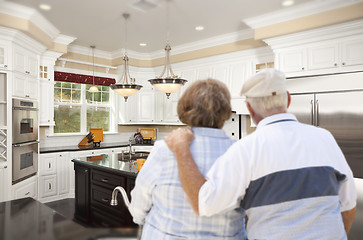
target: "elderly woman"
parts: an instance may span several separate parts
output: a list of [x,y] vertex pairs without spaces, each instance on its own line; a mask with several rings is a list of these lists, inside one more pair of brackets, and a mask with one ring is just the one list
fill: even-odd
[[[142,239],[150,239],[154,240],[169,239],[245,239],[244,214],[243,209],[231,209],[223,213],[209,217],[199,217],[194,213],[182,188],[179,177],[175,156],[168,148],[164,140],[156,142],[152,151],[136,179],[136,184],[131,194],[132,200],[129,208],[135,223],[143,226]],[[178,102],[177,112],[181,121],[191,127],[194,134],[194,139],[190,149],[200,171],[205,175],[217,158],[223,154],[234,142],[225,133],[222,129],[225,121],[231,117],[230,93],[224,84],[215,80],[209,79],[195,82],[187,89]]]

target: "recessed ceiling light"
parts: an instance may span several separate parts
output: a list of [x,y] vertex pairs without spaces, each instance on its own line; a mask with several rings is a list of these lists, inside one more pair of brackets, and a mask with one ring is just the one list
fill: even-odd
[[282,6],[286,7],[294,5],[295,1],[294,3],[294,0],[284,0],[283,2],[282,0],[282,4],[281,2]]
[[196,25],[195,30],[200,31],[204,30],[204,27],[202,26],[197,26]]
[[145,43],[140,43],[139,46],[144,47],[148,45]]
[[40,4],[39,7],[41,9],[47,11],[51,10],[51,6],[47,4]]

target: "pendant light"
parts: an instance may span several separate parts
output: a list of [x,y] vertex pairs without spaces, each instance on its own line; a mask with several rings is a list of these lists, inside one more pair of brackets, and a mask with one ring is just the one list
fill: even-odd
[[[187,81],[188,80],[182,79],[173,73],[170,62],[170,52],[171,48],[169,42],[168,36],[169,36],[168,28],[169,16],[168,18],[169,10],[169,0],[165,0],[167,1],[166,21],[167,25],[167,37],[165,51],[165,63],[164,68],[160,76],[153,79],[148,80],[149,82],[159,90],[165,93],[166,93],[168,100],[171,93],[175,92],[181,88]],[[166,74],[165,78],[164,74]]]
[[123,16],[125,20],[125,53],[123,58],[124,62],[124,70],[120,80],[119,83],[114,84],[109,87],[121,96],[123,96],[125,100],[126,103],[128,98],[129,97],[133,95],[139,90],[143,87],[140,85],[135,84],[135,78],[131,78],[129,72],[129,67],[128,63],[129,59],[127,55],[127,49],[126,45],[127,41],[127,19],[128,19],[130,15],[128,13],[124,13]]
[[93,60],[93,84],[88,91],[94,93],[94,92],[98,92],[99,91],[96,85],[95,86],[94,77],[94,52],[95,46],[90,46],[92,50]]

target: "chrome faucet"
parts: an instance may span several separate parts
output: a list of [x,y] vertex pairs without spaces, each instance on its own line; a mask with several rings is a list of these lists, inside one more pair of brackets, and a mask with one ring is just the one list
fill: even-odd
[[115,206],[118,205],[117,197],[117,193],[119,192],[121,193],[125,204],[127,208],[129,207],[130,203],[129,198],[128,200],[127,194],[124,188],[120,186],[116,186],[118,187],[115,187],[112,193],[112,196],[110,204],[111,206]]
[[[116,186],[118,187],[115,187],[112,193],[112,197],[110,203],[111,206],[115,206],[118,205],[117,197],[117,193],[119,192],[121,193],[125,204],[127,208],[129,208],[130,202],[128,198],[127,194],[124,188],[120,186]],[[141,239],[142,229],[143,231],[143,227],[141,224],[138,229],[137,238],[138,240]]]

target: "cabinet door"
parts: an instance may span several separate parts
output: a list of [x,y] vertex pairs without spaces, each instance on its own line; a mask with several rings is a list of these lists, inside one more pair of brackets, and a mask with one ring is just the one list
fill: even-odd
[[90,219],[89,218],[90,209],[89,198],[90,198],[89,189],[90,185],[89,174],[90,169],[81,165],[75,164],[74,163],[75,177],[75,218],[85,223],[89,223]]
[[70,178],[69,165],[71,161],[70,162],[69,154],[67,153],[60,153],[59,155],[58,153],[56,157],[57,161],[57,168],[58,194],[65,194],[69,193],[70,183]]
[[9,62],[8,64],[9,56],[8,58],[9,54],[9,49],[11,48],[7,46],[7,45],[0,42],[0,69],[8,69],[9,67]]
[[153,89],[141,89],[139,94],[138,95],[138,112],[137,121],[140,122],[154,122],[155,116],[155,104],[154,93]]
[[337,42],[334,42],[330,43],[325,43],[324,45],[308,48],[308,57],[309,55],[308,64],[308,70],[324,69],[336,67],[340,66],[339,65],[339,51],[338,44]]
[[56,154],[40,154],[40,160],[38,161],[39,165],[39,173],[37,173],[41,176],[50,175],[56,174],[57,168]]
[[28,52],[27,61],[27,71],[29,75],[34,77],[37,78],[38,78],[39,64],[37,55],[32,53]]
[[47,197],[54,196],[57,194],[57,176],[55,175],[49,175],[47,176],[43,176],[39,177],[39,191],[40,199],[43,198]]
[[7,199],[8,197],[6,196],[10,196],[9,188],[7,183],[9,182],[8,180],[9,174],[9,170],[7,166],[8,165],[3,165],[5,166],[0,166],[0,202],[6,201],[9,199]]
[[14,46],[13,57],[13,69],[21,73],[27,73],[27,51],[24,49],[17,46]]
[[35,199],[37,199],[37,178],[35,177],[31,177],[33,178],[29,178],[17,184],[13,185],[13,199],[18,199],[22,198],[31,197]]
[[40,125],[41,126],[53,126],[54,124],[54,113],[53,108],[54,102],[52,101],[54,98],[54,90],[53,85],[54,87],[54,82],[50,80],[47,79],[39,81],[40,85],[39,103]]
[[289,72],[298,72],[305,71],[306,69],[307,64],[306,49],[288,49],[290,50],[285,50],[280,52],[278,56],[279,56],[278,64],[279,62],[279,64],[278,68],[282,71],[286,73]]
[[16,73],[14,73],[13,82],[13,96],[18,97],[27,98],[38,99],[38,80],[35,78],[28,76],[24,74]]
[[343,41],[342,46],[342,66],[344,66],[363,65],[363,36],[358,37],[360,38]]
[[165,95],[161,106],[163,107],[163,115],[162,122],[176,123],[180,121],[179,120],[177,112],[177,106],[179,98],[180,91],[178,91],[176,92],[171,94],[169,98],[169,100]]

